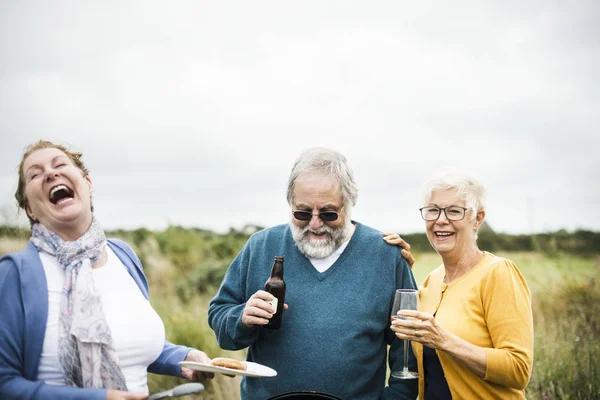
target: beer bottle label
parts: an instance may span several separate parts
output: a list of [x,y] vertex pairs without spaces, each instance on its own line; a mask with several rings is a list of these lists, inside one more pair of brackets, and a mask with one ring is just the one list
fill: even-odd
[[266,302],[274,306],[275,308],[275,312],[272,314],[276,314],[277,311],[278,299],[277,297],[274,297],[273,300]]

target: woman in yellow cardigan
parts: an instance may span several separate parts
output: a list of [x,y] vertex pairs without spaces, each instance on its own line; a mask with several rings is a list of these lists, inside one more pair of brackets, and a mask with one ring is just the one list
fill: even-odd
[[[442,258],[443,264],[428,275],[419,290],[419,311],[402,311],[398,313],[407,319],[395,319],[391,326],[398,338],[412,341],[414,352],[418,362],[419,382],[419,399],[525,399],[525,388],[530,379],[533,361],[533,321],[529,287],[514,262],[479,249],[476,242],[477,232],[485,217],[484,189],[478,181],[466,174],[447,170],[426,183],[424,193],[424,206],[420,209],[430,244]],[[399,243],[399,236],[394,235],[385,237],[389,243]]]

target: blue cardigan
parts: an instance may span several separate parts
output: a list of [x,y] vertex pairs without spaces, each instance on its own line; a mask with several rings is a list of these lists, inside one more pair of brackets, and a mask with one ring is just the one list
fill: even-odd
[[[56,399],[67,400],[106,400],[106,389],[85,389],[67,386],[50,385],[37,380],[38,368],[41,355],[47,322],[48,308],[47,282],[38,251],[31,242],[23,251],[6,255],[0,258],[0,303],[2,310],[0,314],[0,399],[5,400],[52,400]],[[141,266],[141,262],[130,247],[122,240],[108,239],[108,245],[122,262],[144,295],[148,300],[148,285]],[[148,372],[181,377],[181,370],[178,362],[184,360],[190,348],[182,346],[177,346],[165,341],[163,351],[154,363],[149,366]]]
[[[289,224],[279,225],[254,234],[230,266],[219,290],[209,306],[209,322],[221,347],[230,350],[238,350],[248,347],[248,360],[272,367],[278,372],[276,377],[259,379],[250,377],[242,379],[241,394],[242,400],[263,400],[284,392],[297,391],[317,391],[330,393],[345,399],[384,400],[416,399],[417,395],[417,380],[389,379],[389,385],[385,387],[387,350],[390,345],[388,361],[391,370],[400,370],[403,359],[403,342],[396,338],[390,327],[390,316],[395,288],[416,288],[416,284],[407,261],[402,257],[399,247],[387,245],[378,231],[356,222],[356,229],[346,248],[335,263],[321,274],[296,247]],[[287,287],[285,301],[290,307],[284,312],[281,329],[273,331],[259,327],[247,327],[240,321],[246,301],[258,290],[262,289],[268,277],[275,256],[284,256],[284,279]],[[416,363],[410,350],[410,365],[415,371]]]

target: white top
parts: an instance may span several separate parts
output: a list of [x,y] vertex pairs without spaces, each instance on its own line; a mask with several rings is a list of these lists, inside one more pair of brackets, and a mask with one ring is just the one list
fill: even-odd
[[308,257],[312,264],[319,272],[323,273],[332,266],[343,252],[347,246],[350,240],[348,239],[337,249],[329,256],[321,259],[313,258]]
[[[93,277],[101,298],[103,311],[106,317],[112,336],[120,367],[125,377],[129,391],[148,393],[147,380],[147,367],[158,358],[162,351],[165,339],[165,330],[161,319],[146,299],[126,268],[112,250],[107,245],[107,263],[101,267],[93,270]],[[66,385],[58,357],[58,335],[61,294],[65,278],[65,272],[55,258],[45,253],[40,252],[40,256],[48,284],[48,319],[37,378],[49,384]]]

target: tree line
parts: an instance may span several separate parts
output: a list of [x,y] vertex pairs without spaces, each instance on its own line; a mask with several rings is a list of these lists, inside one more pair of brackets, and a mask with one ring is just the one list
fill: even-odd
[[[480,249],[492,252],[505,251],[529,251],[540,252],[552,256],[563,253],[584,256],[592,256],[600,253],[600,232],[585,230],[577,230],[573,232],[562,230],[553,232],[530,234],[509,234],[493,232],[490,228],[480,231],[478,241]],[[237,253],[243,244],[253,232],[262,229],[258,226],[246,227],[240,230],[230,229],[228,233],[222,234],[199,228],[185,228],[177,226],[172,226],[161,232],[152,231],[142,228],[128,231],[124,230],[118,230],[107,233],[130,239],[139,247],[149,236],[157,239],[163,251],[181,253],[181,241],[185,241],[188,246],[193,244],[188,241],[190,235],[199,240],[205,240],[216,245],[214,249],[218,258],[229,258]],[[400,232],[403,238],[411,244],[413,252],[433,252],[425,233],[415,233],[405,234]],[[30,229],[4,225],[0,225],[0,237],[27,239],[30,235]]]
[[[568,232],[565,230],[561,230],[554,232],[531,234],[511,234],[497,233],[490,230],[479,232],[478,239],[478,244],[480,249],[491,252],[506,251],[526,251],[541,252],[550,256],[556,256],[562,253],[581,256],[592,256],[600,253],[600,232],[596,232],[587,230],[577,230],[573,232]],[[401,236],[411,245],[414,252],[424,252],[433,251],[428,241],[426,234],[422,233],[416,234],[406,234]]]

